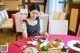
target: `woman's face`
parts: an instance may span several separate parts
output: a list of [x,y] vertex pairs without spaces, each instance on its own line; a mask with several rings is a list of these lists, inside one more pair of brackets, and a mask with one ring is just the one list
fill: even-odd
[[32,19],[36,19],[39,15],[39,11],[35,9],[35,10],[30,11],[30,16]]

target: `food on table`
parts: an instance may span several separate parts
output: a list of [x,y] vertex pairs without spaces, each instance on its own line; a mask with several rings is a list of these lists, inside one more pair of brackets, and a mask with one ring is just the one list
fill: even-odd
[[51,40],[47,45],[47,47],[51,48],[52,47],[56,47],[57,48],[60,44],[60,42],[63,42],[61,40],[57,38],[56,40],[55,38],[55,42],[54,44]]
[[60,42],[63,42],[61,40],[57,38],[56,40],[55,38],[55,43],[52,45],[57,48],[60,44]]
[[32,41],[27,41],[27,44],[32,44]]
[[38,49],[34,47],[29,47],[25,49],[24,52],[25,53],[38,53]]
[[46,40],[46,36],[41,36],[41,39]]
[[39,36],[35,36],[32,38],[32,42],[33,40],[37,41],[40,37]]
[[63,42],[61,40],[57,38],[57,39],[54,40],[58,42]]
[[43,43],[43,42],[40,38],[38,41],[39,44]]
[[54,44],[51,40],[49,43],[48,42],[46,46],[49,48],[56,47],[57,48],[60,44],[60,42],[55,42]]
[[75,47],[80,48],[80,42],[76,42],[78,43],[74,44]]
[[41,49],[43,51],[48,51],[48,47],[46,46],[42,46]]
[[56,42],[52,45],[57,48],[60,44],[60,42]]
[[50,41],[46,46],[50,48],[53,47],[53,43]]
[[39,39],[46,40],[46,36],[34,36],[34,38],[33,36],[31,40],[34,41],[32,40],[38,41]]
[[48,35],[49,36],[47,32],[42,32],[44,33],[40,33],[40,37],[41,35],[43,40],[44,40],[48,39]]

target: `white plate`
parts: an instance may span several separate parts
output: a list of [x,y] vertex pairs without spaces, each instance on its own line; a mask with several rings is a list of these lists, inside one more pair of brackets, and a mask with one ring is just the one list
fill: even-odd
[[[62,41],[59,46],[57,48],[55,47],[49,48],[49,50],[55,49],[59,49],[63,48],[64,44],[65,45]],[[50,42],[48,41],[45,42],[40,45],[42,48],[42,46],[46,46],[48,42],[49,43]],[[53,41],[53,45],[55,42],[56,41]]]
[[24,49],[23,53],[38,53],[39,52],[37,48],[33,47],[29,47],[25,49]]
[[27,41],[27,44],[37,45],[37,41]]
[[80,48],[75,47],[74,44],[77,44],[75,43],[79,42],[79,40],[72,40],[67,42],[68,47],[70,47],[72,49],[80,52]]

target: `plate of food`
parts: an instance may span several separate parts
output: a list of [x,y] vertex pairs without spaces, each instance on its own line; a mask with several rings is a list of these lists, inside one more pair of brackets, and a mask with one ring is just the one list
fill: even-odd
[[47,41],[45,42],[40,45],[41,47],[44,46],[48,47],[50,49],[48,50],[59,49],[63,48],[64,45],[66,45],[62,42],[52,41]]
[[31,40],[36,40],[36,41],[40,39],[45,40],[46,40],[46,36],[35,36],[31,38],[33,39]]
[[72,40],[67,42],[68,47],[70,47],[72,49],[80,52],[80,40]]
[[37,48],[33,47],[29,47],[25,49],[24,49],[23,53],[38,53],[39,52]]

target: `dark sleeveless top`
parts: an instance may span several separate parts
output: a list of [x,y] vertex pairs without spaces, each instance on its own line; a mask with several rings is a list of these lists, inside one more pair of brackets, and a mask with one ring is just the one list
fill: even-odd
[[33,36],[35,36],[39,35],[40,29],[40,21],[38,17],[37,22],[37,24],[33,26],[31,25],[26,21],[26,24],[28,37]]

